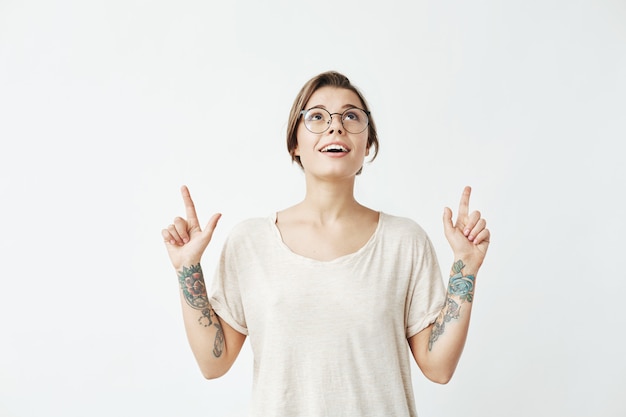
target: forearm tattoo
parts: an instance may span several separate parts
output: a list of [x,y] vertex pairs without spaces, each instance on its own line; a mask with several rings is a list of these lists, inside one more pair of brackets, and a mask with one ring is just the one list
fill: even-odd
[[452,267],[452,274],[449,281],[447,298],[443,308],[439,316],[435,322],[432,329],[429,341],[429,351],[432,350],[433,345],[444,332],[446,324],[452,320],[460,318],[461,305],[465,302],[471,303],[473,299],[475,275],[463,275],[462,271],[465,266],[461,260],[457,260]]
[[188,305],[193,308],[201,311],[201,315],[198,319],[198,323],[204,327],[214,326],[217,330],[214,342],[213,354],[216,358],[222,355],[224,347],[224,336],[221,324],[217,316],[211,306],[208,298],[202,270],[199,263],[188,268],[183,266],[182,271],[178,271],[178,278],[184,298]]

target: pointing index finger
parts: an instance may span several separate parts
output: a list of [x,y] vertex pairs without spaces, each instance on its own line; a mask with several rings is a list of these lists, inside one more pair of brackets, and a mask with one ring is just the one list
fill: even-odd
[[199,224],[194,204],[187,186],[183,185],[181,188],[181,192],[185,206],[186,212],[187,221],[190,227],[198,227]]
[[458,219],[459,218],[465,218],[468,216],[469,212],[469,203],[471,191],[471,187],[470,186],[466,186],[463,191],[459,205]]

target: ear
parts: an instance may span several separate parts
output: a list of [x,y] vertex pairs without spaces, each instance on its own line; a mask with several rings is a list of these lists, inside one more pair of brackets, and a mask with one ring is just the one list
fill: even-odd
[[365,156],[369,156],[370,148],[369,144],[366,148]]
[[298,157],[300,156],[299,151],[299,146],[296,146],[293,151],[294,156],[298,156]]

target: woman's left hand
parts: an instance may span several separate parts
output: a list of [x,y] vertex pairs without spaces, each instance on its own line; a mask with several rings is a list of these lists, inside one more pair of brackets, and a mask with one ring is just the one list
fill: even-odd
[[490,232],[486,227],[486,222],[479,211],[475,211],[469,212],[469,202],[471,191],[470,187],[466,186],[463,191],[460,202],[456,221],[453,225],[451,208],[445,207],[443,216],[444,232],[447,239],[454,253],[455,260],[462,259],[465,264],[472,264],[477,268],[482,264],[488,248],[490,239]]

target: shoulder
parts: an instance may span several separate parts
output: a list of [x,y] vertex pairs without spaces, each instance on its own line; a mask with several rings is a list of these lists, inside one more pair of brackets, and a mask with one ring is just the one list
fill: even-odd
[[381,212],[381,222],[380,239],[384,247],[389,250],[397,250],[404,256],[412,259],[417,262],[422,262],[426,261],[436,263],[436,253],[432,242],[425,229],[414,220],[410,218],[385,214]]
[[240,221],[233,226],[228,236],[228,242],[240,242],[254,240],[261,238],[267,238],[268,234],[271,233],[271,227],[273,223],[273,215],[269,215],[264,217],[258,217],[250,218]]
[[415,221],[411,218],[393,215],[382,212],[380,214],[380,219],[384,233],[393,234],[397,236],[404,236],[423,239],[428,239],[428,236],[425,230]]
[[271,222],[271,216],[264,217],[257,217],[245,219],[240,221],[234,225],[232,229],[230,234],[233,235],[249,234],[252,231],[263,229],[267,229]]

